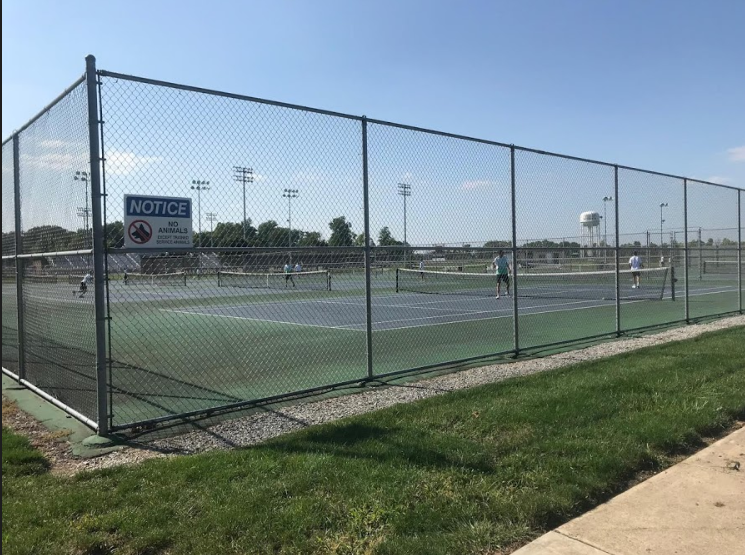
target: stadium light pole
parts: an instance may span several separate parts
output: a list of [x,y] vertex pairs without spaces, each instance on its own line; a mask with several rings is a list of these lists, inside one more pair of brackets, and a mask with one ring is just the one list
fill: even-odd
[[398,183],[398,194],[403,196],[404,204],[404,264],[406,264],[407,258],[408,249],[407,234],[407,197],[411,196],[411,184]]
[[213,212],[209,212],[205,214],[207,219],[211,224],[210,229],[210,246],[214,248],[214,222],[217,221],[217,214]]
[[[299,189],[284,189],[282,196],[288,199],[288,225],[289,229],[288,238],[288,246],[291,250],[292,244],[292,236],[291,213],[291,202],[293,198],[297,198],[299,195]],[[289,259],[291,265],[292,262],[292,255],[290,250],[289,255]]]
[[77,211],[77,215],[83,218],[86,234],[85,246],[89,247],[89,219],[91,212],[89,205],[88,185],[89,181],[89,174],[85,171],[76,171],[73,179],[76,181],[82,181],[85,185],[85,207],[78,207]]
[[253,169],[248,167],[234,166],[234,180],[243,184],[243,221],[242,225],[243,231],[243,237],[246,242],[248,240],[246,204],[246,183],[254,183],[254,174]]
[[664,207],[668,207],[668,203],[664,202],[660,204],[660,253],[662,253],[663,243],[664,243],[663,234],[663,224],[665,221],[663,218],[663,211]]
[[[603,202],[604,212],[603,218],[604,222],[604,259],[607,259],[607,249],[608,245],[607,240],[607,225],[606,208],[607,202],[611,202],[615,199],[611,196],[606,196],[602,198]],[[604,260],[604,263],[608,261]]]
[[190,188],[197,191],[198,195],[198,222],[199,242],[199,246],[202,246],[202,237],[201,235],[202,231],[201,226],[202,222],[201,213],[201,191],[210,189],[209,185],[209,181],[192,180],[192,184]]

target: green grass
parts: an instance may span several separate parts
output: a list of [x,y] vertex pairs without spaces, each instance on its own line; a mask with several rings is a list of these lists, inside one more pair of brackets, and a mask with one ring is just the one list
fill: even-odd
[[10,454],[3,434],[3,548],[6,553],[169,553],[344,553],[409,554],[494,553],[513,548],[578,515],[624,489],[640,473],[662,470],[680,455],[702,446],[702,438],[718,433],[745,416],[745,328],[734,328],[683,342],[664,345],[546,373],[459,392],[319,426],[246,449],[147,462],[139,466],[85,473],[73,478],[58,478],[39,472],[38,463]]

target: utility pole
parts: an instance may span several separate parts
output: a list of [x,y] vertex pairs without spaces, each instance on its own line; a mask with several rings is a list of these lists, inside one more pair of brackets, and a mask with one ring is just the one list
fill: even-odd
[[403,196],[404,204],[404,267],[406,264],[408,251],[407,232],[407,197],[411,196],[411,184],[398,183],[398,195]]
[[246,183],[254,183],[254,174],[253,169],[248,167],[235,166],[233,167],[234,173],[234,180],[243,184],[243,222],[242,224],[244,241],[248,241],[247,217],[246,208]]

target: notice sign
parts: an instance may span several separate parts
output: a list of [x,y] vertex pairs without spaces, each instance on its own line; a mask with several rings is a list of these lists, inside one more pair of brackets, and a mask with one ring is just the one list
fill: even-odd
[[124,228],[125,241],[124,246],[128,248],[189,248],[193,246],[192,231],[192,220],[191,199],[186,198],[125,195]]

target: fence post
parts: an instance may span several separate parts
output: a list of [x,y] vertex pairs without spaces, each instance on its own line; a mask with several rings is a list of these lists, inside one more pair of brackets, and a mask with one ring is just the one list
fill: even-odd
[[106,255],[104,251],[103,223],[101,204],[101,185],[98,116],[97,75],[94,55],[88,55],[86,59],[86,78],[88,102],[88,115],[91,197],[93,242],[96,345],[97,409],[98,435],[103,436],[108,435],[109,427],[108,401],[107,394],[108,389],[107,378],[105,289],[107,276],[105,274],[104,259]]
[[615,317],[616,335],[618,338],[621,334],[621,314],[620,291],[620,252],[619,215],[619,170],[618,165],[614,165],[614,216],[615,238],[615,246],[614,250],[615,260]]
[[372,338],[371,292],[371,271],[370,262],[371,258],[370,253],[371,249],[370,244],[369,191],[368,160],[368,149],[367,118],[363,115],[362,122],[363,175],[364,230],[365,242],[364,249],[365,271],[365,295],[366,317],[366,358],[368,378],[372,378],[374,374],[373,369]]
[[743,244],[742,229],[742,202],[743,190],[738,190],[738,201],[737,205],[738,209],[738,266],[738,283],[739,287],[738,291],[739,303],[739,312],[743,313],[743,253],[742,242]]
[[18,379],[23,381],[26,377],[25,358],[25,331],[23,301],[23,269],[24,259],[19,259],[17,256],[23,253],[22,244],[22,239],[20,183],[20,157],[19,134],[13,134],[14,194],[14,208],[15,214],[14,218],[15,248],[16,293],[17,315],[18,355]]
[[515,147],[511,144],[510,149],[511,191],[511,208],[512,230],[512,272],[513,330],[514,350],[515,356],[519,355],[519,334],[518,311],[518,294],[517,271],[517,245],[516,222],[516,184],[515,161]]
[[[689,259],[688,236],[688,206],[687,197],[688,181],[685,177],[683,180],[684,206],[684,278],[685,282],[684,287],[684,305],[685,319],[686,323],[690,323],[689,300]],[[674,272],[671,276],[671,280],[675,278]]]

